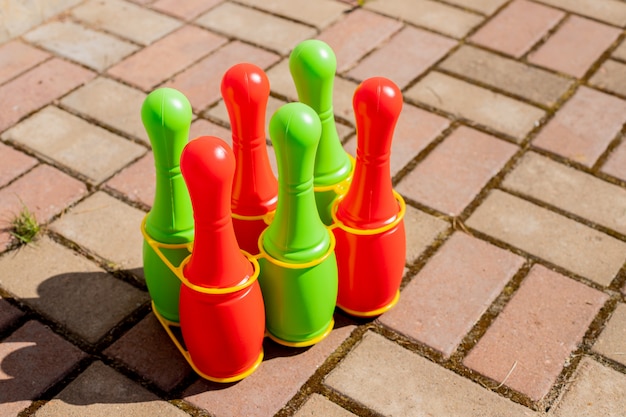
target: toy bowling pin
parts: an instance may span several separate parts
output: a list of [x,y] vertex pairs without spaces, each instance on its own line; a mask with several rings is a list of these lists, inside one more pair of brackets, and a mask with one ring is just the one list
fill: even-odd
[[232,140],[236,163],[231,205],[233,216],[233,223],[238,242],[242,249],[254,255],[258,253],[258,238],[267,225],[264,220],[264,216],[276,208],[278,186],[269,162],[266,145],[265,126],[265,116],[270,90],[268,78],[261,68],[249,63],[240,63],[230,68],[225,74],[221,83],[221,92],[229,115],[232,132]]
[[174,323],[179,322],[179,299],[180,281],[173,271],[172,266],[178,266],[190,253],[188,247],[193,240],[193,219],[192,208],[186,185],[180,171],[179,161],[182,150],[188,141],[188,134],[192,116],[191,104],[182,93],[170,88],[160,88],[147,95],[142,107],[141,116],[152,146],[156,172],[156,186],[154,202],[142,225],[142,231],[144,235],[143,258],[145,280],[153,303],[155,313]]
[[284,105],[272,116],[270,123],[270,135],[277,157],[279,190],[277,207],[273,221],[261,236],[259,261],[261,268],[259,279],[265,301],[266,313],[266,326],[269,336],[277,342],[289,346],[307,346],[319,342],[331,331],[334,324],[333,316],[337,292],[337,268],[334,250],[334,237],[322,222],[316,209],[313,185],[313,169],[316,149],[321,131],[319,118],[312,108],[297,102]]
[[349,180],[353,170],[353,164],[349,155],[344,151],[338,136],[334,119],[333,100],[333,87],[336,68],[336,57],[330,46],[319,40],[306,40],[297,45],[290,55],[289,62],[290,70],[298,93],[299,101],[313,108],[320,118],[322,126],[322,131],[315,159],[314,180],[316,202],[321,219],[327,226],[332,223],[331,211],[332,202],[337,195],[336,187],[341,183]]
[[406,253],[405,229],[403,220],[405,209],[403,198],[392,190],[390,171],[390,150],[393,132],[402,107],[403,99],[399,88],[389,80],[381,77],[366,79],[357,87],[353,99],[357,130],[357,154],[354,174],[348,192],[337,200],[333,216],[335,223],[334,233],[337,239],[336,250],[339,274],[339,289],[337,306],[352,315],[366,317],[379,315],[393,306],[398,300]]
[[254,258],[247,256],[239,249],[233,229],[230,204],[235,161],[232,151],[225,142],[218,138],[205,136],[191,141],[184,149],[181,158],[181,170],[188,187],[194,212],[195,228],[194,249],[182,268],[183,283],[180,294],[180,324],[190,363],[199,374],[207,379],[219,382],[230,382],[239,380],[247,376],[257,368],[263,357],[262,345],[265,321],[263,301],[258,281],[258,264]]

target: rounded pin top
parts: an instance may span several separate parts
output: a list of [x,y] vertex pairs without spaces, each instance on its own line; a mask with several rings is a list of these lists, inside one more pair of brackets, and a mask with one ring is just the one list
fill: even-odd
[[357,127],[357,130],[362,130],[358,136],[359,144],[359,150],[367,154],[387,157],[391,144],[394,129],[402,109],[403,103],[402,93],[396,84],[384,77],[372,77],[362,82],[357,88],[353,97],[353,105]]
[[[250,138],[264,137],[265,110],[270,93],[270,84],[267,76],[261,68],[251,63],[239,63],[227,70],[222,79],[221,86],[221,93],[228,110],[233,133],[238,138]],[[255,116],[256,120],[251,120],[251,116]]]
[[142,120],[153,148],[156,167],[167,170],[179,165],[180,154],[188,139],[189,130],[192,118],[192,107],[183,93],[171,88],[159,88],[150,93],[143,102],[141,113]]
[[284,104],[271,118],[269,126],[270,136],[277,155],[280,181],[281,184],[296,184],[312,180],[316,150],[321,134],[321,123],[319,117],[311,107],[299,102]]
[[300,101],[310,106],[318,113],[322,113],[328,111],[332,106],[333,83],[337,65],[336,57],[331,47],[323,41],[312,39],[303,41],[296,46],[290,54],[289,63],[290,71],[294,80]]

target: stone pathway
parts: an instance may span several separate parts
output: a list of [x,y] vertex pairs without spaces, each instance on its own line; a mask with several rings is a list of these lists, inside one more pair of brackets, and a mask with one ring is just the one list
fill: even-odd
[[[24,2],[8,0],[0,13],[0,356],[0,416],[411,416],[480,416],[619,417],[626,409],[626,109],[626,2],[618,0],[368,0],[360,7],[355,1],[169,0],[65,0]],[[402,89],[405,103],[393,143],[391,167],[395,188],[407,199],[407,257],[400,304],[375,320],[356,321],[337,311],[335,328],[327,339],[308,349],[284,348],[266,340],[266,358],[254,375],[238,383],[221,386],[198,378],[180,356],[151,311],[143,275],[139,224],[154,199],[154,163],[139,111],[145,95],[158,86],[175,87],[188,96],[195,114],[191,136],[216,135],[229,140],[228,118],[218,90],[222,74],[232,65],[246,60],[266,69],[271,85],[270,113],[287,101],[298,99],[288,71],[287,56],[296,43],[308,38],[324,39],[336,51],[338,63],[334,102],[339,134],[350,153],[356,146],[351,97],[360,80],[378,75],[390,78]],[[20,246],[8,232],[9,222],[26,206],[45,228],[37,242]]]

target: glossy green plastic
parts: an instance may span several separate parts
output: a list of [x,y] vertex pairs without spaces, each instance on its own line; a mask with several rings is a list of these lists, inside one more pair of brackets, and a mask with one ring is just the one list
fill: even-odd
[[337,64],[335,54],[329,45],[319,40],[306,40],[297,45],[292,52],[289,59],[290,71],[297,90],[299,101],[313,108],[320,118],[322,130],[315,159],[314,178],[315,187],[323,190],[316,190],[316,202],[321,218],[325,225],[330,225],[332,221],[330,210],[336,194],[331,187],[349,178],[353,170],[352,161],[341,145],[335,124],[333,106],[333,87]]
[[[141,111],[142,120],[152,145],[156,174],[156,186],[154,203],[146,219],[145,230],[147,235],[159,243],[184,245],[180,248],[160,250],[174,266],[178,266],[189,253],[188,249],[184,246],[193,241],[194,233],[193,213],[189,194],[180,170],[180,155],[188,141],[189,129],[192,117],[192,112],[190,104],[186,97],[178,91],[170,88],[160,88],[149,94],[144,101]],[[144,241],[143,252],[144,273],[149,292],[159,313],[168,320],[174,322],[179,322],[179,305],[180,281],[167,265],[161,260],[150,245]]]
[[259,280],[266,305],[266,326],[273,339],[283,344],[304,346],[308,343],[314,343],[330,329],[337,295],[337,267],[332,234],[321,221],[316,207],[313,186],[313,169],[316,149],[321,131],[319,118],[313,109],[301,103],[290,103],[281,107],[272,117],[269,125],[270,135],[276,153],[279,179],[278,202],[274,219],[260,238],[261,243],[260,272]]

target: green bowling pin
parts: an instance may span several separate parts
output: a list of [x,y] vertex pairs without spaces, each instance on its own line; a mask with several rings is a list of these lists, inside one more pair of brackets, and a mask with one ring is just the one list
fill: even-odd
[[172,266],[178,266],[190,253],[187,247],[193,240],[194,234],[193,212],[187,188],[180,169],[180,156],[184,147],[187,143],[192,115],[190,103],[184,95],[178,91],[170,88],[160,88],[149,94],[144,101],[141,111],[142,120],[152,145],[156,174],[156,186],[154,203],[145,220],[145,236],[143,251],[144,273],[148,289],[157,313],[167,320],[175,323],[179,322],[179,296],[181,282],[168,265],[158,255],[150,241],[155,241],[160,244],[181,246],[173,248],[164,247],[159,249]]
[[321,126],[319,118],[313,109],[301,103],[290,103],[281,107],[272,117],[269,125],[270,135],[276,153],[278,169],[278,201],[274,219],[261,236],[260,274],[259,279],[265,302],[266,312],[266,326],[270,337],[279,343],[290,346],[307,346],[322,340],[333,327],[333,315],[337,293],[337,266],[334,251],[334,236],[322,222],[316,208],[313,186],[313,172],[316,150],[321,132]]
[[319,40],[306,40],[297,45],[292,52],[289,59],[289,67],[298,93],[299,101],[313,108],[320,118],[322,126],[322,131],[315,159],[314,178],[316,204],[322,220],[327,226],[333,222],[330,212],[332,203],[337,194],[333,187],[351,177],[353,169],[352,161],[343,148],[339,139],[334,119],[333,100],[333,87],[337,64],[335,55],[330,46]]

